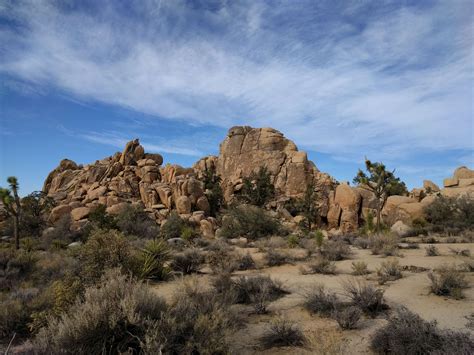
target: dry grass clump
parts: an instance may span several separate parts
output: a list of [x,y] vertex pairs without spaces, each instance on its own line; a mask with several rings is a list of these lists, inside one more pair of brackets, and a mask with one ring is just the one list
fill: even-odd
[[370,272],[367,267],[367,263],[363,261],[353,261],[351,266],[353,271],[352,274],[357,276],[360,275],[365,275],[370,273]]
[[334,318],[343,330],[355,329],[357,326],[360,319],[362,315],[362,311],[357,307],[351,306],[340,309],[336,310],[333,315]]
[[227,249],[217,249],[209,252],[206,258],[209,265],[211,269],[214,274],[218,274],[222,272],[229,273],[233,272],[239,267],[239,263],[237,259],[238,257],[235,253],[226,248]]
[[377,274],[379,278],[379,284],[383,284],[388,281],[394,281],[398,279],[402,278],[402,268],[400,265],[398,260],[394,258],[382,262],[380,268],[377,270]]
[[381,289],[377,289],[373,286],[362,282],[356,281],[346,281],[343,286],[346,296],[350,298],[352,302],[352,304],[358,307],[366,314],[370,316],[375,316],[379,313],[389,308],[385,303],[383,295],[384,291]]
[[331,261],[324,257],[317,257],[314,261],[307,266],[307,268],[302,268],[302,271],[301,269],[302,274],[336,274],[336,268],[335,263]]
[[317,314],[321,316],[330,317],[336,309],[340,304],[340,302],[336,294],[326,290],[324,285],[318,284],[313,287],[305,292],[304,297],[305,298],[303,306],[307,310],[312,314]]
[[268,251],[265,256],[266,264],[271,267],[274,266],[278,266],[286,264],[290,261],[290,259],[287,254],[283,253],[282,252],[270,249]]
[[399,238],[393,235],[385,234],[376,234],[378,235],[371,236],[369,240],[370,242],[370,247],[372,254],[376,255],[389,256],[399,256],[399,247],[398,249]]
[[176,254],[173,259],[171,263],[171,268],[175,271],[181,272],[181,273],[185,274],[198,273],[203,266],[205,259],[204,255],[200,250],[193,248],[184,251],[184,252]]
[[360,238],[356,238],[353,244],[356,247],[360,249],[368,249],[370,246],[370,241],[368,238],[364,237],[358,237]]
[[468,287],[468,283],[465,278],[465,275],[461,271],[457,269],[455,265],[451,266],[444,265],[434,271],[437,273],[430,272],[428,276],[431,282],[431,292],[437,295],[442,296],[448,296],[452,297],[456,299],[460,299],[464,297],[461,290]]
[[399,307],[390,319],[387,325],[377,330],[371,341],[371,346],[375,353],[380,354],[464,354],[466,355],[471,354],[474,347],[474,340],[469,334],[465,333],[450,331],[443,331],[438,329],[436,322],[426,322],[422,318],[403,307]]
[[467,260],[461,265],[464,271],[469,272],[474,272],[474,259],[471,258]]
[[264,334],[260,337],[259,341],[263,349],[267,349],[275,347],[281,347],[292,346],[290,347],[304,346],[306,343],[306,339],[303,333],[298,325],[287,320],[283,319],[278,319],[272,323]]
[[470,257],[471,254],[469,249],[458,249],[452,248],[450,247],[449,249],[452,254],[457,256]]
[[331,261],[337,261],[346,259],[350,257],[352,253],[349,246],[341,240],[329,240],[324,244],[322,248],[321,253],[325,258]]
[[440,254],[438,248],[436,248],[436,246],[429,244],[425,249],[425,255],[428,256],[439,256]]

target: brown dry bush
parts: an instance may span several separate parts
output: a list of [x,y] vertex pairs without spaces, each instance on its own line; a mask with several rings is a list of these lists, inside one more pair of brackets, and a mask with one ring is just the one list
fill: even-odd
[[369,240],[370,242],[370,247],[372,254],[376,255],[389,256],[399,256],[399,250],[398,248],[399,238],[393,235],[383,234],[376,234],[378,235],[371,236]]
[[289,263],[290,260],[287,254],[283,253],[282,252],[270,249],[268,251],[265,256],[266,264],[271,267],[274,266],[278,266],[283,265]]
[[333,315],[334,318],[342,329],[346,330],[351,329],[355,329],[357,326],[360,319],[362,315],[362,311],[357,307],[352,306],[348,307],[344,307],[335,311]]
[[470,257],[471,254],[469,249],[460,249],[452,248],[450,247],[449,249],[452,254],[457,256]]
[[249,253],[246,254],[240,257],[240,258],[238,261],[238,270],[246,270],[255,269],[256,267],[255,261]]
[[341,304],[336,294],[326,290],[324,285],[317,284],[313,287],[305,291],[304,296],[304,302],[303,307],[307,310],[312,314],[317,314],[323,316],[330,317],[340,304]]
[[353,305],[358,307],[366,314],[370,316],[375,316],[379,313],[389,308],[385,303],[383,295],[384,293],[383,289],[378,289],[371,285],[358,281],[351,281],[349,280],[342,284],[347,297],[351,299]]
[[460,299],[464,297],[462,293],[462,289],[467,288],[468,284],[463,273],[457,269],[455,265],[451,266],[444,265],[434,271],[437,273],[429,272],[428,277],[431,282],[431,292],[437,295],[442,296],[448,296],[452,297],[456,299]]
[[175,271],[185,274],[198,273],[202,267],[205,261],[204,255],[199,249],[192,248],[184,251],[184,252],[176,254],[173,259],[171,263],[171,268]]
[[377,274],[379,278],[379,284],[383,284],[388,281],[394,281],[399,279],[402,278],[402,271],[401,273],[402,268],[400,265],[398,260],[394,258],[382,262],[380,268],[377,270]]
[[326,259],[333,261],[337,261],[346,259],[350,257],[352,253],[349,246],[341,240],[330,240],[323,245],[321,253]]
[[303,274],[336,274],[336,268],[335,263],[329,260],[324,257],[317,257],[316,259],[307,266],[307,268],[303,268],[302,271]]
[[367,267],[367,263],[363,261],[353,261],[351,266],[353,271],[352,274],[357,276],[369,274],[370,272]]
[[440,255],[439,251],[436,247],[436,246],[429,244],[425,249],[425,255],[428,256],[438,256]]
[[305,345],[306,339],[303,333],[298,325],[283,319],[279,319],[272,323],[264,334],[260,337],[259,341],[263,349],[267,349],[275,347],[281,347],[290,346],[294,347],[301,346]]
[[471,354],[474,347],[474,340],[470,334],[452,331],[443,331],[438,329],[436,322],[426,322],[422,318],[403,307],[401,307],[396,310],[395,314],[391,316],[387,325],[377,330],[371,341],[371,348],[378,354],[449,354],[466,355]]

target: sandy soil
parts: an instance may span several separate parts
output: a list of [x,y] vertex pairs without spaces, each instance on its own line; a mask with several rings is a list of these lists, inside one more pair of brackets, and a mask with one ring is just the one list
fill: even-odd
[[[237,354],[252,354],[256,353],[277,354],[370,354],[369,340],[374,331],[385,324],[385,316],[381,315],[374,319],[369,318],[362,320],[357,330],[341,331],[334,320],[312,316],[301,307],[305,290],[318,283],[324,284],[326,288],[343,296],[342,282],[353,279],[351,265],[354,260],[364,260],[372,274],[356,277],[369,283],[373,283],[384,289],[386,301],[392,308],[402,304],[426,320],[436,320],[441,328],[460,330],[473,333],[473,329],[466,328],[467,318],[474,310],[474,273],[466,273],[470,288],[464,290],[465,299],[457,300],[437,296],[429,293],[430,282],[427,276],[429,270],[445,264],[462,264],[467,258],[452,255],[449,248],[468,249],[474,254],[474,244],[435,244],[442,255],[433,257],[425,256],[425,244],[421,244],[419,249],[401,250],[402,256],[397,258],[402,266],[414,266],[429,269],[416,272],[404,271],[401,279],[379,286],[376,280],[375,271],[386,258],[372,255],[370,251],[353,248],[352,259],[336,262],[337,275],[302,275],[301,267],[308,264],[310,260],[281,266],[241,272],[235,274],[265,274],[282,282],[289,294],[271,303],[269,307],[270,314],[264,315],[251,315],[249,309],[246,326],[232,335],[233,351]],[[257,340],[263,333],[270,322],[277,317],[283,317],[299,324],[309,340],[309,344],[304,348],[282,348],[263,351],[259,349]],[[208,273],[184,277],[168,282],[158,284],[153,287],[159,295],[169,300],[182,283],[191,279],[197,278],[200,285],[209,285],[210,276]],[[256,261],[262,262],[263,254],[254,248],[235,248],[242,253],[250,252]],[[290,252],[298,254],[298,249]]]

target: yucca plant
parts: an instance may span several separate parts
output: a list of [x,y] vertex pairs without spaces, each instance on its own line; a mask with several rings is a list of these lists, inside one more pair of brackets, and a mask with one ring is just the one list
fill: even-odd
[[166,279],[170,271],[168,267],[164,265],[170,258],[170,250],[168,246],[164,240],[160,239],[150,241],[141,251],[141,261],[139,270],[138,275],[141,279],[149,279],[162,280]]
[[11,189],[0,188],[0,198],[6,212],[8,216],[12,217],[13,221],[14,234],[15,244],[15,248],[20,249],[19,222],[21,210],[21,206],[20,199],[18,193],[19,186],[18,181],[16,177],[11,176],[6,179]]

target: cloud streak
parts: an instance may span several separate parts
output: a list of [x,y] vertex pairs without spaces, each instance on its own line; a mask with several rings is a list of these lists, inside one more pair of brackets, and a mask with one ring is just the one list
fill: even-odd
[[[351,7],[340,8],[332,2],[282,2],[281,6],[259,2],[139,1],[131,8],[124,8],[121,2],[105,2],[102,8],[62,8],[49,1],[8,3],[0,12],[4,18],[17,25],[0,31],[0,41],[6,45],[0,53],[0,72],[42,87],[47,86],[62,90],[79,100],[108,103],[170,120],[223,127],[239,124],[277,127],[304,148],[325,152],[344,159],[358,159],[364,155],[395,161],[416,151],[473,150],[473,90],[472,11],[466,11],[466,2],[434,3],[421,6],[400,6],[388,1],[380,9],[359,0]],[[194,156],[201,152],[183,147],[169,148],[168,144],[150,145],[147,149]],[[84,138],[104,143],[103,136],[88,134]],[[117,139],[109,137],[111,145]]]

